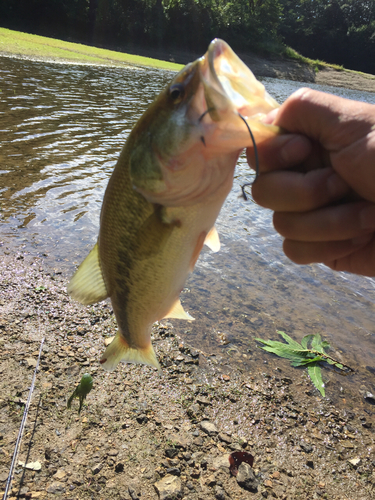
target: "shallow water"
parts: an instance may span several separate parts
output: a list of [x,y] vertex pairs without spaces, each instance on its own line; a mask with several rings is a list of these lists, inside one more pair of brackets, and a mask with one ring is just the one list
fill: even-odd
[[[114,69],[57,65],[7,59],[2,58],[0,66],[0,240],[1,252],[28,252],[45,257],[46,266],[71,274],[96,241],[102,196],[109,177],[126,138],[139,116],[171,77],[171,72],[135,68]],[[338,390],[375,390],[375,320],[374,280],[331,271],[322,266],[296,266],[285,258],[281,249],[281,240],[272,227],[271,213],[239,197],[241,184],[251,179],[251,173],[243,156],[237,167],[233,189],[222,210],[217,225],[223,248],[217,255],[205,249],[181,296],[187,310],[197,319],[194,323],[172,322],[176,330],[189,342],[206,351],[236,362],[251,370],[263,370],[266,362],[271,370],[278,366],[287,371],[287,362],[279,360],[257,349],[253,337],[277,338],[276,330],[284,330],[298,340],[306,334],[320,332],[335,348],[334,355],[358,370],[358,374],[343,378],[332,371],[325,371],[336,390],[330,389],[330,393],[339,394]],[[296,82],[264,78],[264,83],[271,94],[280,102],[302,85]],[[375,104],[375,94],[330,87],[311,85],[316,88],[342,96]]]

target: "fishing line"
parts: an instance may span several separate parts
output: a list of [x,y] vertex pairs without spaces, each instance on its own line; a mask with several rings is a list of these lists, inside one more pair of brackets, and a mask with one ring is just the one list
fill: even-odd
[[199,116],[198,122],[201,122],[205,115],[210,112],[214,110],[214,108],[209,108],[204,112],[203,113],[200,117]]
[[245,201],[247,201],[248,197],[245,191],[245,187],[250,186],[255,182],[258,177],[259,173],[259,160],[257,148],[255,139],[253,134],[245,118],[239,113],[238,112],[238,116],[242,119],[246,126],[248,130],[253,143],[255,159],[255,178],[253,182],[251,183],[245,183],[245,184],[241,186],[242,191],[242,195]]
[[31,402],[33,392],[35,384],[36,376],[38,369],[45,337],[44,336],[41,342],[38,358],[36,366],[34,372],[32,382],[30,388],[29,393],[19,431],[15,446],[14,452],[8,477],[6,484],[4,493],[3,500],[6,500],[11,486],[15,464],[18,455],[20,444],[22,439],[25,426]]

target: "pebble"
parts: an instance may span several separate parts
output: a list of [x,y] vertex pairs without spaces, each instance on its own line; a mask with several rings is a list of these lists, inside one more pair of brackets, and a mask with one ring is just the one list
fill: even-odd
[[348,460],[349,464],[350,464],[354,467],[356,468],[357,467],[361,464],[361,459],[358,457],[356,457],[356,458]]
[[236,477],[237,482],[239,486],[247,490],[255,493],[258,489],[258,481],[255,476],[254,472],[250,465],[244,462],[238,467],[238,473]]
[[167,475],[162,479],[154,484],[155,488],[159,496],[160,500],[174,500],[182,495],[182,485],[181,481],[178,477],[171,475]]
[[205,420],[200,423],[200,427],[202,431],[203,431],[209,435],[214,435],[218,433],[218,431],[216,427],[213,423],[206,420]]

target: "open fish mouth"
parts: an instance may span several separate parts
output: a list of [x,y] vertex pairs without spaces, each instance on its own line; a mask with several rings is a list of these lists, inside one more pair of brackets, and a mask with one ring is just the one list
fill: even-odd
[[205,55],[199,59],[200,64],[201,76],[205,91],[205,97],[208,111],[213,121],[218,121],[226,114],[234,111],[244,117],[259,120],[270,111],[279,105],[267,92],[263,84],[257,80],[252,72],[230,47],[226,42],[220,39],[214,39],[210,44]]

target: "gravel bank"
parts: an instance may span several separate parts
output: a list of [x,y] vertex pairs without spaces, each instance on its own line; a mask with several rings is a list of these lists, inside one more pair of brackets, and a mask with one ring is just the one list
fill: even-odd
[[[308,381],[297,375],[292,379],[277,371],[267,372],[267,365],[254,367],[253,371],[240,370],[209,355],[194,349],[175,336],[169,323],[154,326],[153,342],[163,369],[161,377],[150,367],[122,365],[113,373],[105,373],[97,363],[106,341],[115,331],[113,312],[108,302],[86,308],[73,302],[66,294],[66,278],[58,271],[48,273],[42,259],[21,254],[2,256],[0,264],[0,488],[4,488],[42,336],[46,339],[30,412],[18,460],[28,463],[40,462],[40,471],[24,469],[17,464],[11,498],[122,500],[163,499],[209,500],[278,498],[283,499],[331,499],[370,500],[375,494],[375,421],[373,409],[353,411],[337,408],[329,400],[321,398]],[[66,402],[84,372],[92,374],[95,383],[81,414],[77,414],[78,400],[73,401],[72,410],[67,410]],[[253,469],[243,464],[237,477],[231,476],[228,455],[236,450],[250,452],[254,457]]]

